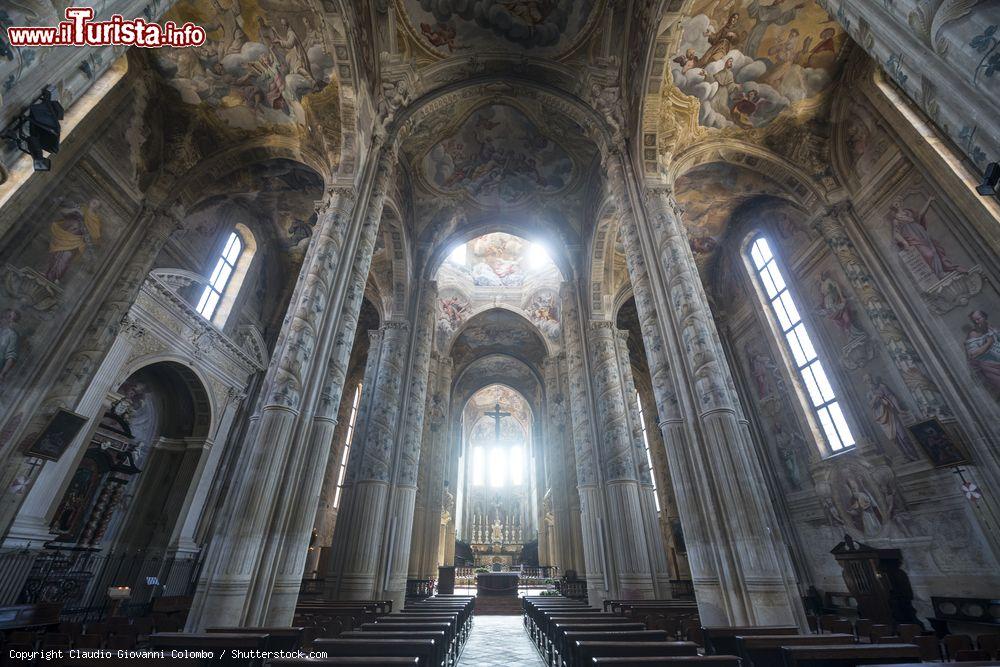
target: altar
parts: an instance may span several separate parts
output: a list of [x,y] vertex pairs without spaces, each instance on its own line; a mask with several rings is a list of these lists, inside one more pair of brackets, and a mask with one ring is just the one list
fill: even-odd
[[477,586],[477,596],[506,596],[517,597],[518,593],[519,575],[514,572],[487,572],[477,574],[476,578]]

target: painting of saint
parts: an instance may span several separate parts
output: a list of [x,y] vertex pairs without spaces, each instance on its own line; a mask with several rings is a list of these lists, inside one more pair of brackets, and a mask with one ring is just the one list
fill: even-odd
[[0,393],[7,379],[17,362],[19,349],[19,337],[15,327],[20,318],[19,312],[13,309],[4,309],[0,314],[0,365]]
[[902,201],[897,201],[891,205],[886,220],[891,227],[893,240],[899,250],[916,252],[936,278],[940,279],[950,272],[965,273],[965,269],[950,260],[940,243],[931,235],[927,222],[927,215],[935,199],[929,198],[919,213],[912,208],[905,207]]
[[743,349],[747,359],[753,384],[758,398],[763,399],[772,395],[771,386],[772,381],[779,391],[784,391],[785,385],[777,365],[771,356],[757,349],[748,342]]
[[92,255],[101,235],[101,219],[99,215],[104,205],[97,199],[92,199],[87,205],[81,208],[67,206],[60,209],[56,220],[49,225],[50,237],[48,249],[49,256],[48,265],[45,272],[45,277],[55,283],[59,283],[69,269],[74,260],[81,254]]
[[756,54],[768,29],[772,26],[786,26],[794,21],[798,11],[805,7],[805,3],[800,3],[793,6],[786,4],[786,0],[772,0],[768,5],[758,0],[753,0],[746,8],[748,18],[756,20],[747,38],[745,52],[749,54]]
[[919,458],[910,438],[902,417],[907,413],[901,406],[899,400],[893,391],[885,383],[881,377],[865,374],[864,378],[867,388],[867,397],[873,418],[887,437],[907,460],[913,461]]
[[853,477],[848,477],[846,481],[848,492],[848,501],[847,512],[854,527],[860,532],[866,535],[876,535],[881,531],[885,518],[874,495],[868,492],[859,480]]
[[950,467],[969,462],[968,457],[939,421],[934,418],[911,426],[910,431],[917,440],[935,467]]
[[494,287],[520,287],[524,282],[525,276],[521,263],[525,253],[525,243],[517,237],[500,233],[494,233],[480,237],[469,244],[472,254],[472,276],[475,286]]
[[26,452],[27,455],[54,461],[58,460],[88,420],[83,416],[64,409],[59,409]]
[[965,342],[966,355],[971,368],[996,398],[1000,399],[1000,330],[990,323],[986,312],[982,310],[975,310],[968,315],[971,323]]
[[852,308],[839,283],[829,272],[824,270],[821,274],[818,286],[819,296],[819,305],[816,311],[835,324],[848,339],[862,338],[866,335],[856,322]]
[[703,67],[711,63],[722,59],[736,46],[740,36],[736,31],[740,18],[740,13],[732,13],[723,25],[715,31],[705,30],[704,35],[711,46],[701,57],[698,61],[699,66]]

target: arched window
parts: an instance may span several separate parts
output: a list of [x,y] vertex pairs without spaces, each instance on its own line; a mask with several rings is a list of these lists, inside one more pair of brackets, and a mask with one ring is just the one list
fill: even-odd
[[337,486],[333,502],[333,506],[335,509],[339,506],[346,474],[347,467],[354,434],[356,427],[356,423],[359,407],[362,388],[362,384],[359,382],[354,393],[342,455],[338,473]]
[[256,243],[253,235],[249,228],[242,224],[237,224],[227,238],[209,276],[208,283],[203,290],[196,307],[197,311],[204,317],[220,328],[224,326],[233,307],[256,250]]
[[769,306],[776,325],[782,334],[784,344],[794,367],[807,391],[809,406],[821,430],[830,453],[840,452],[856,444],[823,364],[803,322],[778,262],[764,236],[758,236],[750,246],[750,257],[765,300]]
[[198,312],[208,320],[212,320],[218,305],[231,279],[244,248],[243,241],[234,230],[229,235],[228,239],[197,305]]
[[636,399],[638,406],[638,414],[646,456],[647,465],[652,483],[654,495],[654,499],[657,513],[661,511],[658,495],[658,491],[656,481],[651,455],[641,398],[638,390],[636,390]]

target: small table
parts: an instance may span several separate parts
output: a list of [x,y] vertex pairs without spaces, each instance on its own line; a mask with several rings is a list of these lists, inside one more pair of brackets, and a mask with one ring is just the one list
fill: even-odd
[[480,573],[476,576],[478,596],[508,596],[517,597],[518,593],[519,574],[510,572],[502,573],[490,573]]

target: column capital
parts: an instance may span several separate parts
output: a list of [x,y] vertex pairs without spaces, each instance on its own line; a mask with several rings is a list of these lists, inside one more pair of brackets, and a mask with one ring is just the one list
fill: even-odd
[[612,333],[616,330],[615,323],[609,320],[592,320],[588,323],[591,329],[596,332],[602,332],[606,331]]
[[403,320],[389,320],[384,322],[381,328],[383,331],[396,330],[408,331],[410,327],[410,322]]

